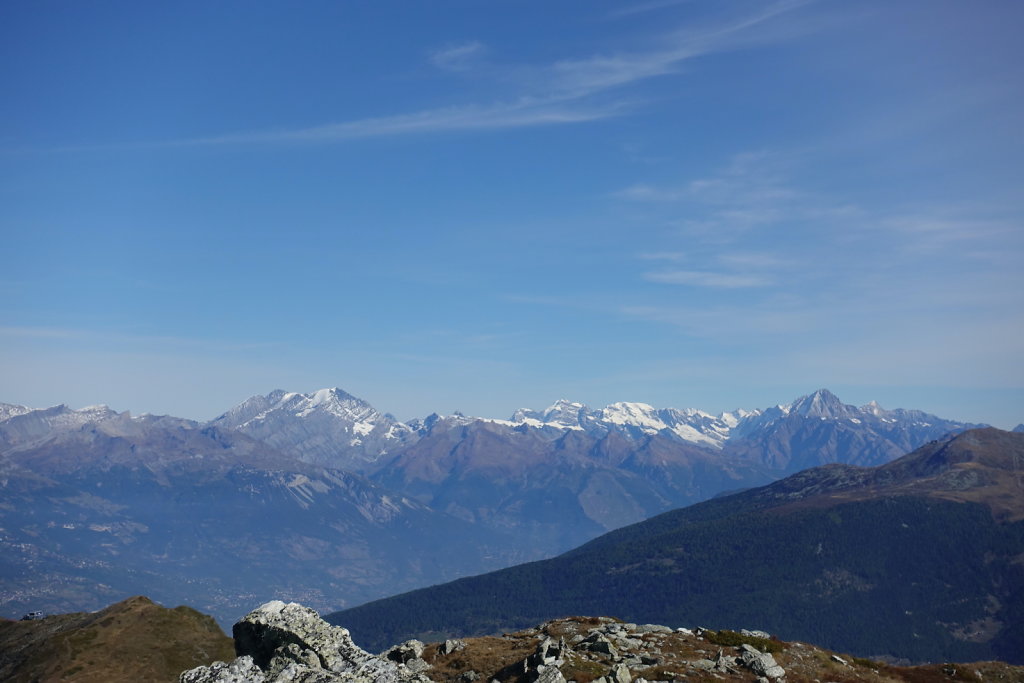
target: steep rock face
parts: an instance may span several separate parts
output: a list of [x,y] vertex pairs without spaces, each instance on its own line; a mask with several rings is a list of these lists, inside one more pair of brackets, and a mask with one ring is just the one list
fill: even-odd
[[305,394],[277,390],[265,396],[254,396],[213,420],[211,424],[232,428],[260,440],[305,462],[360,472],[369,471],[381,457],[400,448],[407,441],[415,439],[411,428],[389,416],[381,414],[368,403],[335,387]]
[[297,604],[272,601],[254,610],[236,623],[233,629],[237,659],[230,663],[218,662],[183,672],[180,676],[181,683],[286,683],[302,681],[368,683],[428,683],[428,679],[412,671],[403,664],[368,653],[353,643],[346,629],[332,626],[321,620],[316,612]]

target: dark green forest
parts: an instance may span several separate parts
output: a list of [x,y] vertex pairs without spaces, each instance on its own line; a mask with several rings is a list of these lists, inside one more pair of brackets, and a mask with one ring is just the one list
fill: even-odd
[[606,535],[562,556],[387,598],[328,616],[329,621],[349,628],[357,642],[375,651],[412,636],[432,641],[450,635],[476,635],[514,630],[569,615],[603,615],[634,622],[720,629],[764,629],[785,640],[802,640],[864,657],[885,656],[918,661],[999,659],[1024,662],[1024,567],[1013,560],[1024,551],[1024,523],[996,524],[987,506],[911,497],[890,497],[821,508],[763,510],[753,497],[742,494],[667,513]]

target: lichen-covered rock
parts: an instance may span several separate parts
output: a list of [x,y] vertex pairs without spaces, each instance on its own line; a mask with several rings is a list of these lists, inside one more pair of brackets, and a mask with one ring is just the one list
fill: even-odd
[[425,644],[421,641],[414,639],[406,641],[399,645],[394,646],[383,652],[381,656],[398,663],[405,664],[413,660],[421,658],[425,649]]
[[346,629],[332,626],[323,621],[315,611],[297,604],[272,601],[251,612],[233,627],[237,659],[231,664],[218,663],[184,672],[180,677],[180,683],[333,683],[343,681],[350,683],[427,683],[427,679],[395,661],[368,653],[355,645]]
[[762,653],[752,646],[745,644],[741,646],[741,654],[740,659],[745,666],[750,669],[756,674],[771,679],[777,679],[785,676],[785,671],[782,667],[778,665],[773,656],[769,653]]
[[247,656],[242,656],[229,663],[218,661],[208,666],[204,666],[183,672],[179,678],[179,683],[249,683],[253,681],[265,681],[262,671],[256,666],[251,657]]

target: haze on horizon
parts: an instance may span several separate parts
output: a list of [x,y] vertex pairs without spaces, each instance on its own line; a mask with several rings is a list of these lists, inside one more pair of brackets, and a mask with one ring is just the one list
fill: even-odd
[[32,406],[109,404],[116,409],[207,419],[254,394],[337,386],[404,420],[436,411],[499,417],[565,397],[595,406],[625,400],[715,412],[773,405],[826,386],[847,403],[919,408],[944,417],[1011,427],[1024,420],[1024,135],[1024,5],[1015,1],[738,1],[341,3],[315,2],[5,3],[0,9],[0,82],[7,106],[0,110],[0,401]]

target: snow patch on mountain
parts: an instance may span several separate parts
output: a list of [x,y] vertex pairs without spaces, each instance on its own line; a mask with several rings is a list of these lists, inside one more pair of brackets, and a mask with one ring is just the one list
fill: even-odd
[[361,471],[415,434],[413,428],[379,412],[365,401],[335,387],[320,389],[309,394],[276,390],[264,396],[253,396],[209,423],[236,429],[269,444],[299,459],[312,463]]

